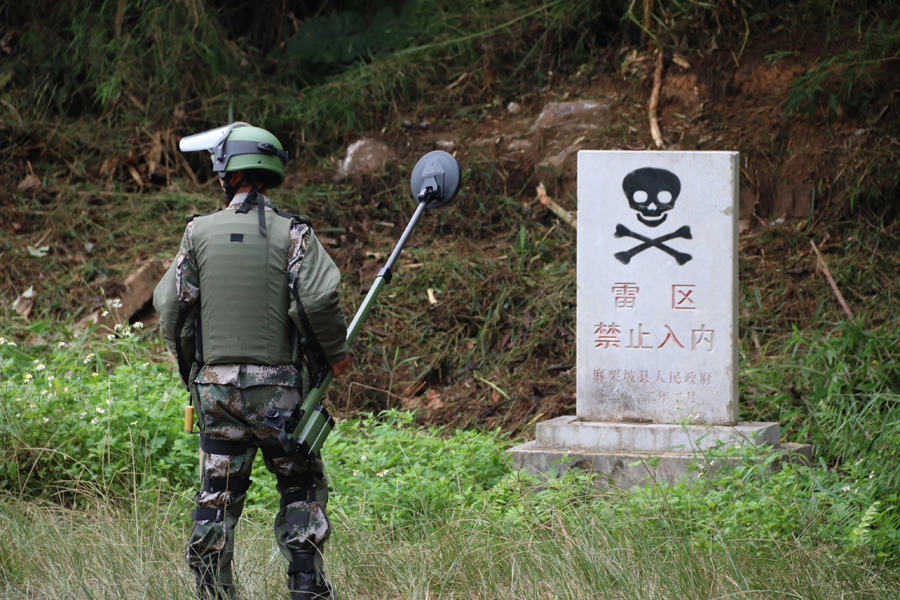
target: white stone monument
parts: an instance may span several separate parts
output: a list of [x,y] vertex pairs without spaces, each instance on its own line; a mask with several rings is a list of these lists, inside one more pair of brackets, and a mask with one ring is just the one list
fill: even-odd
[[780,429],[778,423],[738,423],[737,354],[737,257],[739,156],[737,152],[658,152],[580,151],[578,157],[577,374],[576,415],[556,418],[537,425],[536,440],[512,450],[516,465],[540,472],[567,456],[569,464],[592,468],[610,475],[618,485],[638,484],[648,475],[673,479],[684,473],[696,453],[722,443],[780,444]]

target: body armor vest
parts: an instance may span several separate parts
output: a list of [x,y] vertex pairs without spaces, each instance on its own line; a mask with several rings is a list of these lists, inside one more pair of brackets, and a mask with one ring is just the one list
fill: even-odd
[[293,341],[295,328],[289,316],[288,276],[286,271],[290,242],[291,219],[282,217],[270,210],[264,211],[268,236],[261,235],[256,214],[239,213],[233,209],[194,219],[193,242],[200,273],[201,303],[198,353],[203,364],[242,363],[268,365],[287,365],[293,362]]

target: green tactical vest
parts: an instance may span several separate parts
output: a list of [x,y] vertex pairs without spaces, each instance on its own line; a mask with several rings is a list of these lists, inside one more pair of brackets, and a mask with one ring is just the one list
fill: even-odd
[[204,364],[244,363],[266,365],[286,365],[292,363],[294,326],[289,316],[289,297],[287,265],[290,242],[291,219],[283,217],[268,209],[265,213],[268,236],[261,235],[258,225],[258,216],[255,209],[245,214],[227,210],[196,218],[193,229],[193,242],[200,273],[201,302],[200,321],[201,328],[199,353]]

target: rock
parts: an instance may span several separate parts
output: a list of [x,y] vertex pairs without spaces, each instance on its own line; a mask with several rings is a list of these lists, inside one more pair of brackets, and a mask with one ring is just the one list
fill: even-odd
[[556,126],[575,126],[587,129],[596,129],[608,118],[609,110],[609,105],[593,100],[581,100],[568,102],[552,102],[546,105],[536,120],[532,129],[541,129]]
[[548,171],[555,177],[565,176],[574,178],[575,171],[577,171],[577,153],[582,147],[578,145],[572,145],[554,154],[548,155],[538,163],[538,177],[546,176]]
[[154,259],[145,263],[126,277],[124,283],[125,289],[121,298],[122,305],[119,309],[119,314],[128,320],[139,312],[152,298],[155,287],[165,273],[162,262]]
[[338,167],[338,177],[342,179],[352,174],[363,172],[382,172],[389,161],[395,157],[394,151],[384,143],[378,140],[368,138],[364,138],[355,142],[348,147],[346,157]]
[[505,149],[507,153],[513,155],[531,153],[534,149],[534,143],[526,139],[519,139],[515,140],[512,140],[507,144]]
[[93,323],[112,330],[118,323],[128,323],[152,298],[155,287],[165,272],[165,267],[161,261],[153,259],[142,264],[124,279],[122,297],[108,300],[105,308],[98,309],[80,320],[75,326],[82,328]]

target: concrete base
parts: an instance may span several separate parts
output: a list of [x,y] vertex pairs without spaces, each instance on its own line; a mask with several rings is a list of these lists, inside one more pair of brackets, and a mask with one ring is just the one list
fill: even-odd
[[[690,477],[698,477],[700,470],[688,471],[692,465],[701,464],[707,473],[717,467],[706,460],[702,453],[660,452],[656,453],[591,451],[566,449],[552,449],[539,446],[536,440],[510,449],[513,467],[541,475],[558,476],[573,468],[596,472],[602,475],[597,482],[602,486],[612,486],[625,489],[637,486],[656,485],[670,485]],[[807,445],[783,443],[774,445],[774,449],[788,451],[793,459],[811,461],[811,446]]]
[[732,445],[747,444],[776,446],[780,441],[780,427],[778,423],[764,422],[740,422],[733,426],[693,425],[647,423],[597,422],[579,420],[577,416],[563,416],[537,424],[536,430],[536,442],[539,447],[567,450],[580,450],[597,452],[678,453],[703,451],[725,444]]

